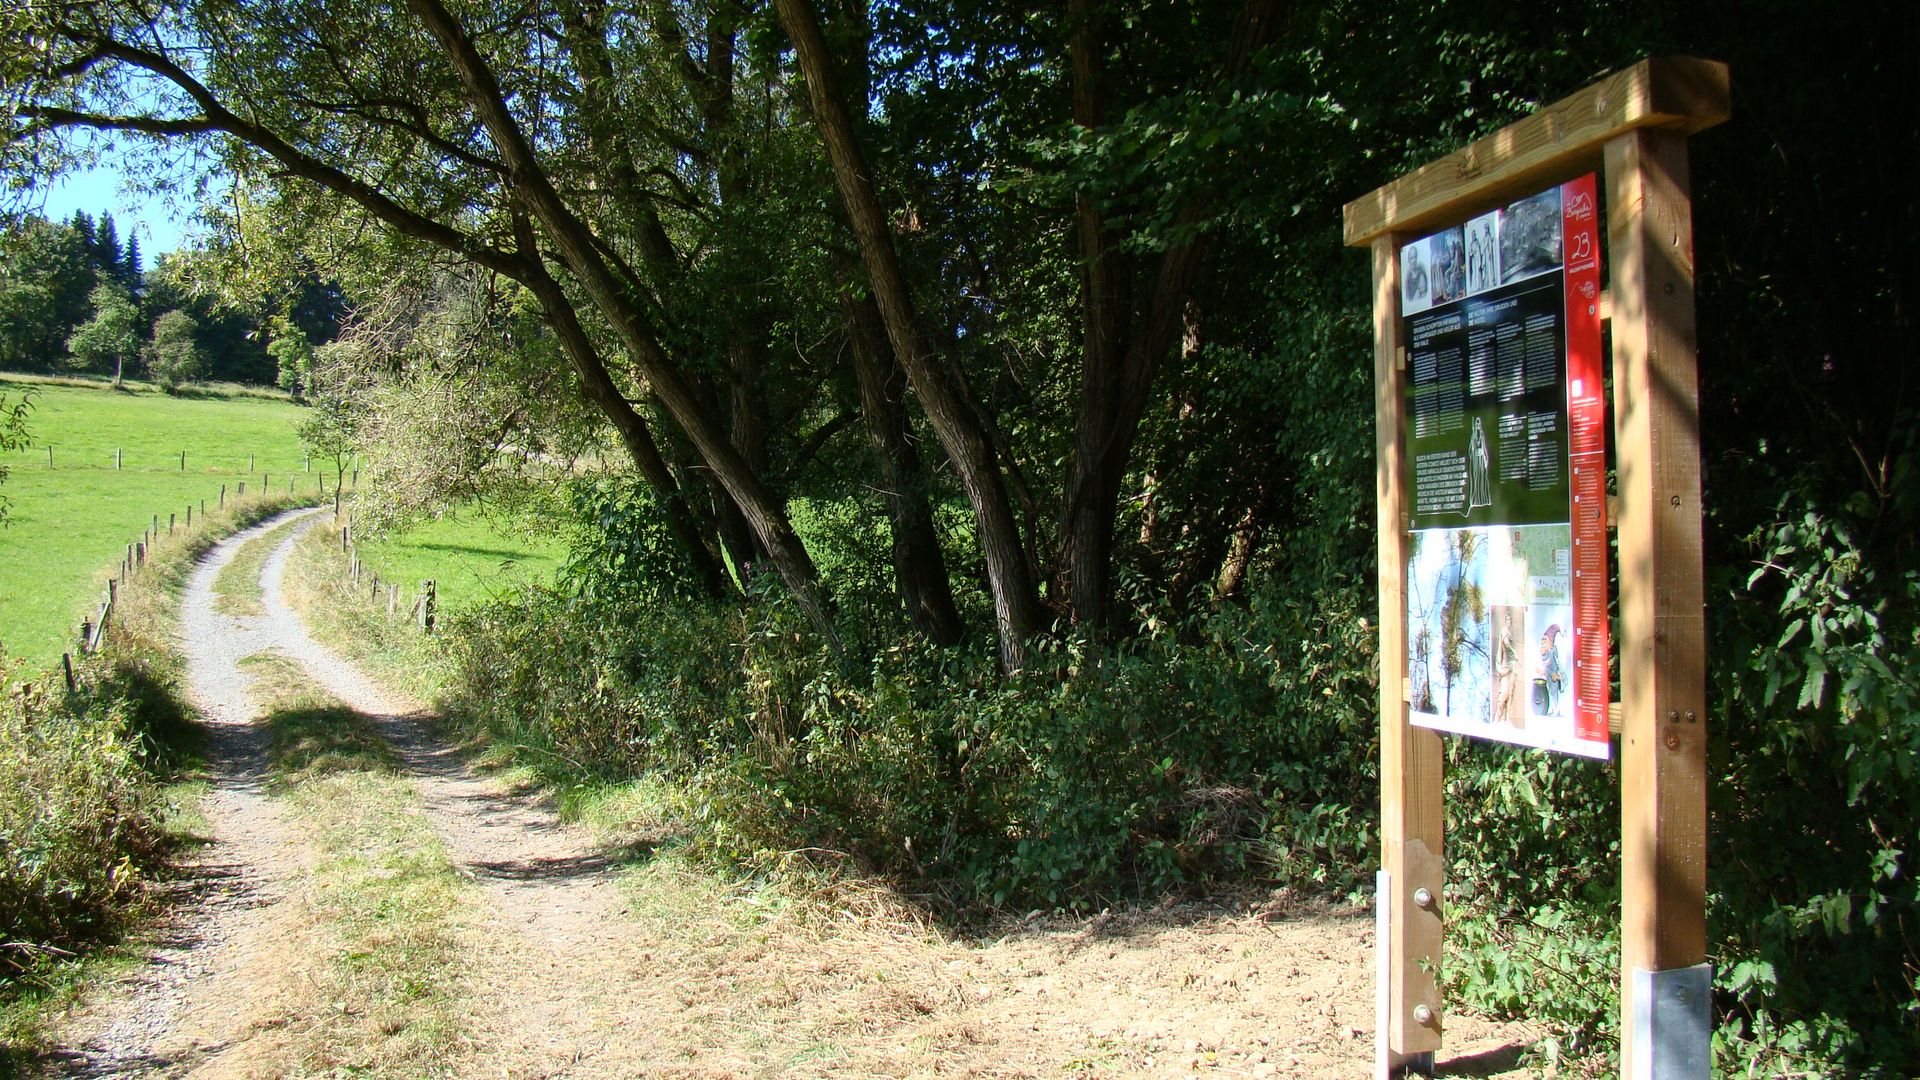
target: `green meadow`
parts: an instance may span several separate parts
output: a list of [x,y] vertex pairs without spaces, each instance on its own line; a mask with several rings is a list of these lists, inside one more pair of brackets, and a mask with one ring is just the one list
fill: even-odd
[[561,539],[520,522],[502,521],[469,508],[413,527],[407,533],[358,543],[361,564],[385,580],[400,584],[411,598],[423,580],[435,580],[439,606],[444,610],[480,601],[529,583],[551,582],[566,558],[566,546]]
[[157,517],[164,531],[171,513],[183,522],[188,508],[217,505],[223,484],[234,498],[242,482],[257,493],[264,477],[274,490],[319,490],[319,473],[305,471],[304,453],[295,431],[303,410],[287,400],[253,393],[215,393],[174,398],[140,386],[118,392],[103,386],[41,382],[0,375],[0,387],[11,400],[30,389],[34,405],[27,422],[33,445],[0,457],[12,473],[0,491],[11,501],[5,528],[0,528],[0,651],[39,670],[53,665],[77,633],[78,619],[94,599],[105,573]]

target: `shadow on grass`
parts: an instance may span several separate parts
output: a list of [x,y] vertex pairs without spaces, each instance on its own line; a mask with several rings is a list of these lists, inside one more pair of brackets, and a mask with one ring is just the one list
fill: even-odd
[[273,710],[266,718],[275,781],[283,784],[342,772],[397,772],[401,764],[394,750],[372,729],[366,718],[341,705],[299,705]]
[[416,549],[499,559],[510,562],[519,562],[526,558],[527,553],[523,551],[487,548],[468,545],[430,542],[421,543],[417,542],[406,545]]

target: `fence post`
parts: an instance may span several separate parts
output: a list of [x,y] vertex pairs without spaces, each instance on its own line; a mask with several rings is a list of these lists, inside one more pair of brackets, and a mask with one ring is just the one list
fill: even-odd
[[93,624],[91,619],[83,618],[80,628],[79,641],[80,648],[84,652],[92,638]]
[[50,443],[47,448],[48,460],[50,469],[54,468],[55,464],[54,457],[54,446]]
[[249,453],[248,473],[251,473],[255,467],[255,456],[253,453]]
[[146,543],[138,543],[135,545],[136,553],[136,563],[139,565],[144,565],[146,554]]
[[71,654],[63,652],[62,661],[67,690],[69,695],[77,694],[77,684],[71,660]]
[[181,471],[186,471],[186,466],[187,452],[183,449],[180,453],[180,467]]
[[122,458],[123,450],[118,448],[115,450],[115,469],[119,471],[122,467]]
[[170,536],[174,533],[176,525],[176,515],[170,512],[169,517],[169,526],[168,535]]
[[246,486],[245,481],[239,481],[236,486],[236,497],[244,497]]
[[223,483],[220,489],[218,507],[223,509],[227,492],[227,485]]
[[437,601],[436,594],[437,590],[435,580],[430,579],[422,581],[421,626],[423,632],[430,635],[433,631],[435,622]]

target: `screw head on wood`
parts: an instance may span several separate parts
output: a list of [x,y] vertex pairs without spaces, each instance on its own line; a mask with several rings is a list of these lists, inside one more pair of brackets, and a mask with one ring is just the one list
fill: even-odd
[[1434,903],[1434,897],[1431,891],[1424,887],[1416,889],[1413,894],[1414,903],[1421,908],[1431,908]]
[[1415,1006],[1412,1014],[1415,1021],[1423,1026],[1433,1021],[1435,1014],[1434,1010],[1428,1005],[1423,1002]]

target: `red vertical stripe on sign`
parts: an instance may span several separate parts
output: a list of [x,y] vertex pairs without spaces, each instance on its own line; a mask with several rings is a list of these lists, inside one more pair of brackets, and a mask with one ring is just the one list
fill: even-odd
[[1609,637],[1607,617],[1607,545],[1605,507],[1605,443],[1606,425],[1600,317],[1600,241],[1595,176],[1591,173],[1562,186],[1563,237],[1565,256],[1567,373],[1572,537],[1572,586],[1574,613],[1573,682],[1576,734],[1580,739],[1605,744],[1608,737],[1607,707],[1610,694],[1608,671]]

